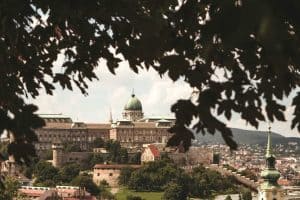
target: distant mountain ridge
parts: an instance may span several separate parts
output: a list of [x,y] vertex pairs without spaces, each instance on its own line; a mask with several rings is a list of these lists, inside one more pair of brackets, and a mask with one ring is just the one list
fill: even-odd
[[[231,128],[233,135],[233,139],[239,144],[244,144],[255,145],[253,144],[265,145],[267,142],[267,131],[255,131],[239,129],[235,128]],[[208,134],[207,132],[204,137],[201,133],[195,134],[195,138],[197,139],[199,143],[204,144],[225,144],[224,140],[219,132],[216,132],[215,135]],[[272,132],[272,143],[275,144],[286,144],[289,142],[296,142],[300,144],[300,138],[292,137],[285,137],[279,134]]]

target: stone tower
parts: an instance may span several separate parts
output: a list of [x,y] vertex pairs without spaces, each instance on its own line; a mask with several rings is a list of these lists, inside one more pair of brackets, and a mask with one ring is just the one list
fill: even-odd
[[143,118],[143,114],[141,101],[136,97],[134,93],[132,93],[131,97],[127,103],[124,108],[124,110],[122,114],[124,119],[126,119],[132,121],[137,121]]
[[261,177],[262,177],[264,181],[260,185],[258,189],[258,200],[283,200],[284,198],[284,190],[278,185],[277,181],[280,177],[280,173],[279,172],[275,167],[276,160],[275,157],[272,152],[271,141],[271,132],[269,127],[268,138],[266,153],[265,158],[266,156],[266,164],[265,168],[261,173]]
[[58,168],[62,166],[63,164],[63,147],[61,143],[59,142],[57,142],[52,144],[53,160],[52,162],[53,166]]

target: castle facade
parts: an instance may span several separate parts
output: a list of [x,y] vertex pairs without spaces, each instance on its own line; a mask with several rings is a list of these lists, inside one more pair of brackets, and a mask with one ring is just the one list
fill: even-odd
[[52,144],[57,142],[78,145],[83,150],[88,150],[96,138],[101,138],[105,141],[110,140],[110,139],[119,141],[123,147],[138,147],[144,144],[155,143],[164,143],[172,136],[167,130],[171,127],[174,122],[174,118],[144,117],[141,101],[133,94],[125,105],[122,115],[123,119],[121,120],[113,121],[111,115],[108,122],[104,123],[94,123],[74,122],[71,118],[62,116],[61,114],[39,115],[45,120],[46,125],[42,128],[36,130],[38,141],[35,145],[36,149],[38,152],[52,149]]

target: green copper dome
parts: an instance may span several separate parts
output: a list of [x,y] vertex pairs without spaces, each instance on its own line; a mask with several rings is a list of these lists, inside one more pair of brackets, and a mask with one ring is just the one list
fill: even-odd
[[136,97],[135,98],[135,94],[132,94],[131,97],[127,103],[124,108],[124,110],[142,111],[142,105],[140,100]]

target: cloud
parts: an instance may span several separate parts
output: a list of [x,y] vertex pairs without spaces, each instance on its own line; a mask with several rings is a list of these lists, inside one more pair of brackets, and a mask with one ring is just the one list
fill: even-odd
[[[155,115],[156,116],[173,116],[170,110],[171,105],[175,103],[179,99],[185,99],[189,98],[192,91],[188,84],[181,79],[174,82],[166,76],[160,77],[157,72],[151,69],[149,71],[145,70],[141,70],[138,74],[134,73],[129,67],[127,62],[122,62],[121,66],[116,71],[116,75],[111,74],[106,67],[104,62],[101,62],[96,72],[100,81],[94,81],[89,84],[88,96],[83,96],[77,88],[73,91],[62,90],[58,85],[52,97],[44,93],[35,99],[29,101],[39,106],[39,113],[62,113],[76,121],[93,122],[107,122],[109,118],[109,109],[112,109],[114,119],[121,119],[124,106],[129,99],[133,88],[137,97],[141,100],[143,107],[144,114],[147,116]],[[289,136],[298,136],[297,131],[290,129],[291,120],[293,111],[293,107],[287,107],[286,113],[287,122],[275,122],[271,124],[273,131]],[[224,117],[219,118],[231,127],[254,130],[256,129],[241,119],[239,115],[233,115],[232,120],[226,121]],[[266,131],[268,128],[268,123],[261,123],[258,130]],[[290,106],[290,99],[288,102],[283,103]]]
[[88,96],[83,96],[77,88],[73,91],[62,90],[59,85],[53,96],[50,96],[43,93],[36,99],[31,101],[39,106],[39,113],[62,113],[73,118],[73,120],[78,120],[88,122],[104,122],[108,120],[109,110],[110,106],[112,108],[114,119],[121,119],[121,114],[125,105],[129,99],[133,88],[137,96],[141,101],[143,105],[143,110],[146,116],[153,115],[157,115],[162,116],[171,115],[170,110],[171,105],[181,98],[189,98],[192,89],[182,80],[174,82],[166,76],[161,78],[156,71],[150,69],[149,71],[144,70],[140,70],[139,74],[135,74],[129,67],[127,62],[122,62],[121,66],[116,71],[116,75],[111,74],[107,69],[105,63],[101,63],[98,68],[96,73],[100,80],[89,83]]

